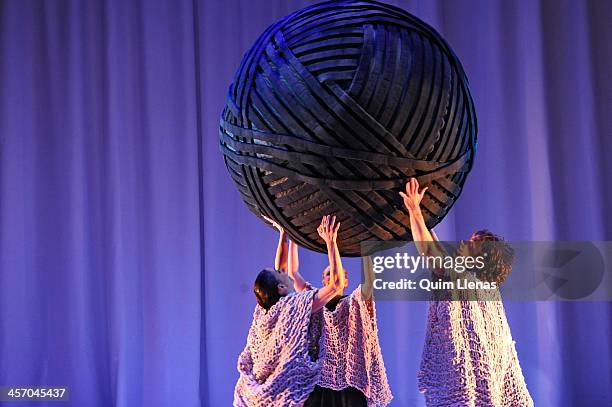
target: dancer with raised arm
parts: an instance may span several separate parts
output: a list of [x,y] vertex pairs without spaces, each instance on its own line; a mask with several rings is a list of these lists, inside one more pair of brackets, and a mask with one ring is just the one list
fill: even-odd
[[263,269],[255,279],[254,290],[257,302],[245,348],[239,357],[238,364],[239,378],[234,391],[234,406],[253,407],[271,407],[302,406],[320,379],[322,361],[319,354],[313,359],[308,351],[308,330],[312,313],[319,311],[336,295],[339,288],[344,285],[343,274],[338,272],[342,267],[336,239],[340,224],[326,215],[318,229],[319,235],[326,243],[330,268],[330,285],[317,290],[309,290],[299,293],[294,290],[293,282],[287,273],[271,269]]
[[[298,245],[287,237],[284,228],[272,219],[267,217],[264,217],[273,227],[279,231],[279,237],[275,259],[275,269],[279,271],[286,272],[292,280],[295,291],[301,292],[307,289],[313,289],[312,285],[305,281],[299,271]],[[346,274],[343,269],[345,284],[347,284],[346,278]],[[326,271],[330,271],[330,266],[327,266]]]
[[[381,406],[388,404],[392,397],[389,388],[379,343],[374,302],[372,294],[374,275],[370,258],[364,258],[364,282],[349,296],[343,295],[348,283],[346,270],[342,269],[344,284],[339,286],[333,299],[328,302],[324,308],[312,316],[309,332],[309,354],[314,358],[323,351],[322,371],[319,382],[303,407],[323,407],[327,406],[340,407]],[[267,219],[279,232],[279,242],[276,254],[276,267],[287,272],[293,281],[295,291],[314,290],[313,286],[305,280],[299,271],[298,245],[286,238],[283,228],[271,219]],[[327,266],[322,274],[322,287],[332,286],[331,266]]]
[[[321,377],[317,386],[306,402],[304,407],[335,407],[386,406],[392,399],[378,337],[378,331],[373,293],[374,274],[370,258],[364,258],[364,281],[349,296],[343,296],[340,290],[337,295],[320,313],[314,315],[311,326],[310,343],[311,352],[315,354],[319,346],[323,347],[324,356]],[[330,284],[326,269],[323,273],[324,287]],[[322,343],[318,341],[319,333],[322,337]]]
[[[493,289],[479,292],[469,300],[462,299],[454,300],[450,297],[443,297],[430,301],[428,309],[428,322],[419,378],[419,389],[425,396],[427,406],[474,406],[517,407],[533,406],[533,402],[527,389],[498,289]],[[458,254],[476,256],[486,249],[487,259],[484,270],[472,273],[472,278],[501,285],[511,270],[514,254],[512,248],[499,237],[486,230],[474,232],[467,245],[462,244]],[[419,206],[427,188],[420,190],[416,179],[410,179],[406,186],[406,191],[400,193],[409,212],[412,235],[419,252],[429,256],[447,255],[426,226]],[[449,278],[446,270],[433,270],[438,278]]]

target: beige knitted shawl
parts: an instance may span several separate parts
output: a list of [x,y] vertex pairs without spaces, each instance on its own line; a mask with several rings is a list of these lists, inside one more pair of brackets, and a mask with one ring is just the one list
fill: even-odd
[[532,407],[533,403],[526,386],[499,293],[495,290],[496,300],[476,301],[477,300],[431,301],[429,305],[426,338],[419,377],[419,388],[424,394],[428,406],[443,406]]
[[323,347],[323,367],[318,385],[335,390],[339,390],[349,387],[357,388],[365,395],[368,401],[368,406],[386,406],[392,399],[378,337],[378,333],[375,304],[373,300],[363,300],[361,294],[361,285],[348,296],[339,301],[333,312],[324,307],[322,314],[313,316],[313,324],[322,323]]
[[255,407],[280,407],[301,406],[315,387],[319,379],[321,368],[321,360],[313,361],[308,354],[308,345],[307,338],[312,309],[313,298],[316,291],[308,291],[300,293],[293,293],[282,298],[266,312],[262,307],[256,306],[246,345],[238,360],[238,369],[240,376],[234,391],[234,406]]

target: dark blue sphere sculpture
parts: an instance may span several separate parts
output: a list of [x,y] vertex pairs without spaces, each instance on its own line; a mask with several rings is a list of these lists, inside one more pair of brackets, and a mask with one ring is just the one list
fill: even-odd
[[341,253],[346,256],[359,256],[361,241],[411,240],[408,215],[398,194],[408,178],[416,177],[422,186],[430,187],[421,203],[427,224],[432,227],[442,220],[460,194],[474,158],[477,133],[476,117],[467,79],[460,62],[449,46],[433,28],[404,10],[374,1],[330,1],[308,7],[293,13],[270,26],[246,53],[235,75],[220,122],[220,145],[228,171],[247,206],[259,217],[266,216],[278,221],[294,241],[311,250],[324,251],[326,247],[315,231],[323,215],[335,214],[342,224],[338,239]]

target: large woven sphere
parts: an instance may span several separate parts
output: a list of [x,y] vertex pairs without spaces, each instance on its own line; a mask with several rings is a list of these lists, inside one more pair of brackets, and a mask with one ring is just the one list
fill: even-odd
[[474,158],[477,131],[476,118],[466,76],[455,54],[435,30],[404,10],[374,1],[332,1],[304,8],[271,25],[246,53],[235,75],[220,122],[220,144],[228,170],[247,206],[259,217],[268,216],[283,225],[290,238],[306,248],[323,252],[326,247],[315,231],[323,215],[334,213],[342,223],[338,239],[341,253],[346,256],[359,256],[361,241],[411,239],[408,214],[398,193],[409,177],[416,177],[422,186],[429,187],[421,205],[428,227],[439,223],[459,196]]

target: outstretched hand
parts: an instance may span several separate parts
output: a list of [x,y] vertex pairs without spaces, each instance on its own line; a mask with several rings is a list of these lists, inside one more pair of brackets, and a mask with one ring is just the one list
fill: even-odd
[[335,244],[337,240],[337,234],[340,226],[340,222],[336,223],[336,216],[330,217],[332,216],[328,215],[323,217],[320,225],[317,230],[320,237],[324,240],[326,244]]
[[264,219],[268,222],[282,234],[283,232],[284,234],[284,228],[278,223],[272,219],[268,217],[262,215]]
[[422,199],[425,193],[428,188],[426,187],[419,191],[419,182],[414,178],[410,178],[406,184],[405,192],[401,192],[399,193],[403,200],[404,204],[409,211],[418,210]]

